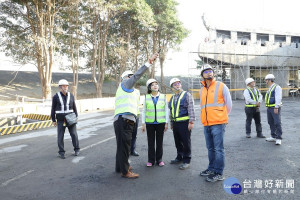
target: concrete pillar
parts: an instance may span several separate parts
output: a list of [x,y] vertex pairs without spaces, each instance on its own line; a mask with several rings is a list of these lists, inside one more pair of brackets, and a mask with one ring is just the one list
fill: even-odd
[[257,34],[255,32],[251,32],[251,36],[250,34],[251,39],[251,43],[255,43],[257,40]]
[[236,100],[237,99],[244,99],[243,94],[243,89],[246,88],[245,83],[245,79],[250,77],[250,71],[249,66],[237,66],[236,68],[232,68],[230,71],[231,78],[230,79],[230,89],[242,89],[240,90],[231,92],[232,98],[232,99]]
[[235,31],[231,31],[231,42],[236,42],[237,40],[237,32]]
[[272,44],[274,44],[275,40],[275,35],[274,34],[270,34],[269,37],[269,42]]
[[217,34],[216,30],[210,29],[209,32],[209,36],[211,41],[216,40],[217,36]]
[[[289,78],[289,68],[287,67],[283,67],[285,68],[281,68],[273,69],[270,73],[274,74],[275,78],[275,83],[279,85],[282,89],[283,88],[288,88]],[[288,97],[288,90],[285,90],[283,89],[282,94],[283,97]]]
[[291,44],[291,36],[287,35],[286,38],[286,44],[289,45]]

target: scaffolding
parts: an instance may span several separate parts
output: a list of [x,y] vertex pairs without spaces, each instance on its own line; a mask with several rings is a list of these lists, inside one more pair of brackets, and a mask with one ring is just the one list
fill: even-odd
[[[278,43],[270,45],[266,41],[263,47],[258,41],[256,44],[238,41],[234,44],[230,44],[230,41],[216,41],[206,42],[199,45],[198,52],[189,52],[189,78],[188,83],[189,89],[201,89],[201,84],[200,69],[197,69],[195,60],[195,56],[205,64],[210,64],[214,69],[216,79],[225,83],[230,88],[233,99],[242,99],[243,97],[242,93],[245,87],[245,79],[249,77],[254,78],[257,87],[262,89],[262,94],[266,88],[264,77],[270,73],[274,74],[276,78],[275,82],[283,88],[283,96],[288,96],[299,97],[300,75],[300,58],[299,49],[295,50],[296,46],[292,44],[284,46]],[[239,44],[243,47],[236,51],[236,48]]]

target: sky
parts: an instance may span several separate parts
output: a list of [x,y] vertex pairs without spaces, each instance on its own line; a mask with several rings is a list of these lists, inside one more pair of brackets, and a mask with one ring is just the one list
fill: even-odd
[[189,68],[195,67],[196,63],[194,60],[197,59],[197,54],[188,52],[196,52],[198,49],[198,44],[204,40],[204,38],[208,36],[208,32],[203,25],[201,16],[202,16],[204,12],[207,19],[213,26],[226,26],[253,29],[261,28],[275,30],[273,31],[300,33],[300,26],[297,21],[299,18],[300,1],[294,0],[287,0],[283,1],[279,0],[253,0],[249,1],[241,0],[208,0],[204,1],[196,0],[176,0],[180,4],[177,8],[179,18],[187,29],[191,31],[190,35],[184,41],[180,46],[180,52],[171,50],[168,55],[164,70],[165,74],[170,76],[185,75],[189,74]]
[[[177,0],[178,4],[177,9],[179,18],[187,29],[190,30],[190,34],[179,47],[181,50],[170,50],[167,57],[164,70],[165,76],[189,75],[188,68],[194,66],[197,54],[188,52],[196,52],[198,48],[198,44],[204,40],[209,35],[203,25],[201,17],[204,12],[207,19],[211,24],[216,26],[220,25],[225,26],[255,29],[260,28],[276,30],[283,32],[291,32],[300,33],[300,26],[297,20],[299,19],[298,15],[300,7],[300,1],[296,0],[287,0],[283,1],[279,0],[250,0],[252,1],[238,0]],[[7,70],[7,66],[14,70],[32,70],[36,71],[36,67],[32,66],[22,66],[12,63],[10,58],[5,57],[3,53],[0,53],[0,70]],[[58,71],[58,67],[55,67],[53,71]],[[159,67],[156,71],[160,72]]]

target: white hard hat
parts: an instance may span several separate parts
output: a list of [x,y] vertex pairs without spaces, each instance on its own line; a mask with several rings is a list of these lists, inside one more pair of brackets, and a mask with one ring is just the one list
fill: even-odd
[[170,85],[172,88],[172,84],[179,81],[180,82],[181,82],[180,79],[176,78],[172,78],[170,81]]
[[275,78],[276,77],[272,74],[268,74],[267,76],[266,74],[265,80],[271,79],[274,80]]
[[246,86],[247,85],[252,82],[254,82],[254,79],[252,78],[247,78],[245,81]]
[[58,83],[59,86],[64,85],[69,85],[68,81],[64,79],[61,79]]
[[201,76],[203,76],[203,72],[209,69],[213,70],[213,69],[209,64],[205,64],[205,66],[204,64],[201,70]]
[[149,79],[146,83],[146,87],[147,87],[154,82],[157,82],[157,80],[153,79]]
[[135,74],[131,71],[129,70],[125,71],[124,71],[121,76],[122,80],[123,79],[127,76]]

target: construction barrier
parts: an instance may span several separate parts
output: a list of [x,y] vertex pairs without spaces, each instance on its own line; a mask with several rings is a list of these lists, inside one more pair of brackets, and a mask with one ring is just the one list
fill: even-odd
[[24,118],[36,120],[43,121],[47,120],[51,120],[51,116],[49,115],[35,114],[23,114],[22,117]]
[[44,121],[31,123],[21,125],[17,125],[13,126],[5,127],[0,128],[0,132],[1,136],[6,135],[13,134],[17,133],[24,132],[32,130],[40,129],[50,127],[52,126],[52,120],[46,120],[48,121]]

